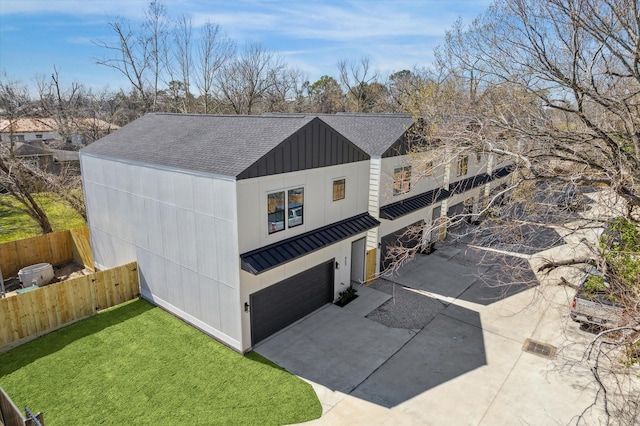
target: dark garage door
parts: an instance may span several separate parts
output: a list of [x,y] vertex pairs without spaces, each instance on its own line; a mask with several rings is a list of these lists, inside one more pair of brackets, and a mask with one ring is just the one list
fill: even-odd
[[[391,234],[381,237],[381,255],[380,259],[381,263],[381,271],[386,270],[392,263],[393,259],[387,258],[390,248],[394,246],[399,242],[403,247],[410,248],[414,248],[421,242],[424,222],[422,221],[418,221]],[[415,233],[411,232],[407,232],[410,227],[416,227],[418,226],[422,227],[419,232]]]
[[259,291],[250,295],[252,346],[269,336],[326,304],[333,301],[334,275],[334,259],[322,264]]

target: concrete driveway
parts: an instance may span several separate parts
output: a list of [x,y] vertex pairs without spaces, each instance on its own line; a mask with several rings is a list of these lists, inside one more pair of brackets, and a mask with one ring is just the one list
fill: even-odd
[[[576,422],[576,416],[593,401],[595,391],[589,372],[575,365],[570,372],[566,367],[578,360],[587,337],[568,318],[568,303],[571,296],[563,287],[550,284],[553,277],[544,279],[539,287],[515,285],[506,289],[488,287],[479,276],[490,277],[503,273],[497,261],[495,266],[476,266],[482,250],[469,248],[463,244],[443,245],[432,255],[420,256],[387,279],[379,279],[367,287],[360,287],[357,299],[345,307],[327,306],[268,339],[254,348],[257,352],[312,384],[323,406],[323,417],[309,424],[380,424],[435,425],[570,424]],[[576,247],[566,244],[535,255],[498,255],[497,259],[510,264],[521,262],[535,264],[544,256],[559,256]],[[556,356],[548,358],[523,350],[528,339],[553,346]],[[601,412],[587,412],[584,424],[598,424]]]

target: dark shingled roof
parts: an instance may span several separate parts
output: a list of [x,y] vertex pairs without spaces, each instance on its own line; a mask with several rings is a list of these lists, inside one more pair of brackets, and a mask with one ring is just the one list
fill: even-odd
[[240,255],[242,269],[256,275],[280,265],[322,248],[378,226],[380,222],[367,213],[364,213],[323,227]]
[[412,124],[411,116],[399,114],[266,114],[258,116],[218,115],[202,115],[150,113],[82,149],[83,153],[183,169],[232,176],[237,176],[294,133],[313,120],[318,118],[369,155],[382,155],[401,137]]
[[132,122],[119,130],[91,144],[82,150],[83,153],[203,172],[235,177],[288,137],[315,118],[311,115],[254,116],[214,115],[193,115],[152,113]]
[[318,117],[359,147],[369,155],[380,156],[386,152],[413,124],[413,120],[410,115],[396,114],[348,114],[334,114],[318,115]]

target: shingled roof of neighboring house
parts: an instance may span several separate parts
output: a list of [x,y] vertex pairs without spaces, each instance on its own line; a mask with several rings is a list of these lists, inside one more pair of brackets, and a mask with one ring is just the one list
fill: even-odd
[[[4,119],[0,119],[0,133],[17,133],[58,132],[59,128],[59,123],[53,118],[32,118],[23,117],[12,120]],[[101,132],[105,132],[114,131],[120,128],[119,126],[97,118],[73,118],[70,122],[73,132],[78,131],[97,130]]]
[[57,124],[53,118],[18,118],[13,120],[4,119],[0,120],[0,132],[5,133],[13,132],[14,133],[24,133],[47,132],[55,132],[57,128]]

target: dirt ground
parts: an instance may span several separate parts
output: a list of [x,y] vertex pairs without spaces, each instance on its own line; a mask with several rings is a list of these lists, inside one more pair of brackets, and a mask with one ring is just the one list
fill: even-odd
[[[81,276],[88,275],[93,272],[80,264],[73,261],[59,266],[54,266],[54,279],[48,284],[52,284],[57,282],[64,281]],[[21,285],[17,276],[15,277],[5,277],[4,283],[5,289],[7,293],[20,289]]]

